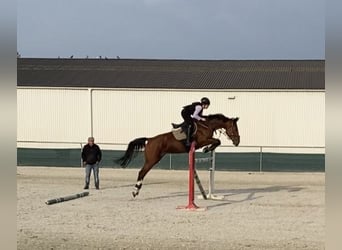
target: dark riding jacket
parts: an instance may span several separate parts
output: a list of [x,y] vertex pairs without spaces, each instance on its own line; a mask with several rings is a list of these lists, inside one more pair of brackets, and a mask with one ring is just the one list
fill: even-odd
[[[203,105],[199,102],[195,102],[191,104],[183,107],[183,109],[186,113],[187,114],[190,116],[195,112],[196,106],[201,105],[199,106]],[[201,117],[202,117],[203,108],[198,115]]]

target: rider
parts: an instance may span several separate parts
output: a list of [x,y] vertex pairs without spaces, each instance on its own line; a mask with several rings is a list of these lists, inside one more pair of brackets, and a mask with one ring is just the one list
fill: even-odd
[[195,102],[189,105],[183,107],[183,109],[181,112],[182,118],[183,116],[184,122],[181,124],[177,125],[173,123],[172,124],[173,128],[177,128],[183,126],[181,125],[185,125],[186,136],[187,136],[186,142],[186,146],[190,146],[191,131],[194,125],[194,120],[192,119],[205,121],[205,119],[202,115],[203,109],[207,109],[210,105],[210,101],[207,97],[203,97],[200,102]]

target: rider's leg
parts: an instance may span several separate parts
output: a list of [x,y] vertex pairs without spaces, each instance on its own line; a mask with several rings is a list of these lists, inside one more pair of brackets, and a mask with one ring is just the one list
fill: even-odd
[[191,142],[191,134],[193,126],[193,120],[190,114],[183,110],[181,114],[184,120],[185,126],[186,124],[184,132],[186,133],[186,146],[190,146]]
[[184,126],[186,125],[185,122],[186,124],[186,119],[188,119],[187,117],[191,115],[189,114],[183,109],[181,112],[181,116],[182,116],[184,121],[183,122],[179,124],[171,123],[173,128],[175,129],[178,128],[182,127],[184,131],[183,125]]
[[190,146],[191,144],[191,132],[192,126],[191,124],[187,126],[186,135],[187,136],[186,141],[186,146]]

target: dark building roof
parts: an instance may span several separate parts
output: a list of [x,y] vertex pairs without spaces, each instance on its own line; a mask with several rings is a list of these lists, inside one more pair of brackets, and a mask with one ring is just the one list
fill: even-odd
[[93,87],[116,88],[149,88],[172,89],[325,89],[325,60],[319,60],[155,60],[133,59],[52,59],[27,58],[17,58],[17,86],[71,87]]

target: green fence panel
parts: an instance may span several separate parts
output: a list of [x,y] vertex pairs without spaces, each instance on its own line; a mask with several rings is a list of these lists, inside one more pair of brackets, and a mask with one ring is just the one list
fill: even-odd
[[[321,172],[325,171],[325,154],[294,154],[272,153],[263,153],[261,162],[260,161],[260,153],[216,153],[216,170],[245,171],[259,171],[262,162],[262,171],[300,171]],[[45,166],[68,167],[80,167],[81,161],[81,149],[48,149],[26,148],[17,148],[17,162],[18,166]],[[166,154],[154,168],[159,169],[165,169],[184,170],[188,169],[188,154]],[[124,151],[102,150],[103,155],[101,165],[102,167],[115,168],[121,168],[121,166],[115,161],[124,154]],[[139,152],[129,165],[128,168],[141,168],[144,163],[144,152]],[[196,164],[196,168],[200,170],[207,170],[211,166],[211,162],[202,162]],[[210,157],[210,153],[196,152],[196,158],[205,158]]]
[[20,166],[24,165],[27,166],[47,166],[66,167],[64,166],[73,167],[79,167],[81,162],[80,157],[81,152],[80,149],[47,149],[25,148],[17,148],[17,165]]
[[293,172],[298,171],[323,172],[325,171],[325,154],[295,154],[273,153],[263,153],[262,160],[263,171],[289,171]]

